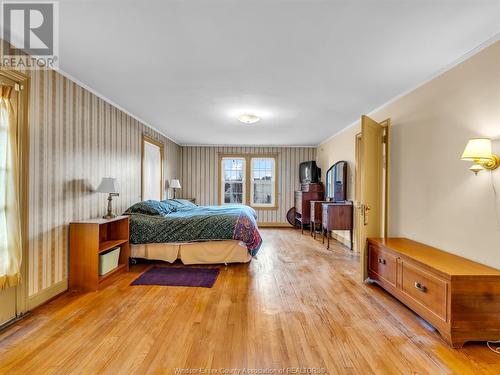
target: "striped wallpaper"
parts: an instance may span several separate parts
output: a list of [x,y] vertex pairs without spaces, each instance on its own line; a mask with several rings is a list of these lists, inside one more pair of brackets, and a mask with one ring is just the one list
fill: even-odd
[[29,278],[29,296],[33,295],[67,278],[68,222],[104,215],[106,208],[106,195],[93,192],[103,176],[118,177],[120,185],[120,196],[114,199],[115,212],[120,213],[133,203],[141,199],[141,153],[142,133],[165,143],[165,178],[178,177],[180,160],[180,147],[173,142],[54,71],[33,71],[28,73],[31,77],[30,106],[30,153]]
[[299,188],[298,166],[301,161],[315,160],[316,148],[298,147],[251,147],[195,146],[182,146],[181,175],[181,184],[183,188],[179,195],[188,198],[196,198],[197,203],[203,205],[217,205],[219,201],[218,182],[219,154],[275,154],[279,157],[277,161],[278,171],[278,209],[258,210],[258,223],[287,223],[286,214],[289,209],[294,206],[294,190]]

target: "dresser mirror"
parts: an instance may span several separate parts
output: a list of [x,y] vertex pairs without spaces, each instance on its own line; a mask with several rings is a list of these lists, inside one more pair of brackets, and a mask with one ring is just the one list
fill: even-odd
[[346,201],[347,193],[347,161],[339,161],[332,166],[326,173],[326,199],[330,201],[337,202]]

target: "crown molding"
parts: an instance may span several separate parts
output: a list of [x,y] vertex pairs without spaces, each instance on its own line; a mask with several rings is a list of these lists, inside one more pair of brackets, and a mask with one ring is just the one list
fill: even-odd
[[185,147],[235,147],[244,148],[246,147],[253,148],[251,147],[258,148],[272,147],[279,148],[315,148],[318,146],[316,145],[264,145],[242,144],[180,144],[180,146]]

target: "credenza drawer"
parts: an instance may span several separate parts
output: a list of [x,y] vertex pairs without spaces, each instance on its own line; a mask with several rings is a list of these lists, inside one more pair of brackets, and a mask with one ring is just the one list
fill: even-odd
[[371,277],[377,280],[384,281],[390,284],[394,287],[396,287],[397,275],[397,257],[390,253],[374,246],[370,245],[369,250],[369,269],[372,273]]
[[401,287],[403,292],[408,296],[444,321],[447,321],[447,289],[448,285],[446,281],[435,276],[416,265],[406,261],[401,262],[402,274],[402,278]]

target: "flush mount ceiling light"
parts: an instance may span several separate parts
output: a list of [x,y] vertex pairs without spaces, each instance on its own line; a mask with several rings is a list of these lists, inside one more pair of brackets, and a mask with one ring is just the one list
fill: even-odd
[[261,120],[260,119],[259,117],[253,114],[247,113],[246,113],[238,116],[238,120],[243,123],[246,124],[252,124],[256,123]]

